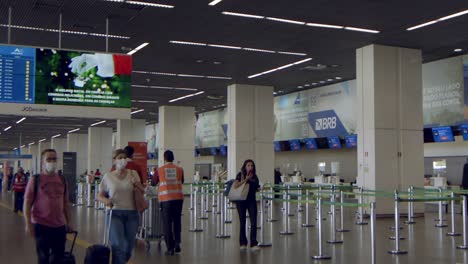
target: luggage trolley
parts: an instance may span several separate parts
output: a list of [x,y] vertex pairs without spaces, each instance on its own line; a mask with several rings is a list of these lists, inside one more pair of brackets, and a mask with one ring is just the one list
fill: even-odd
[[161,243],[163,239],[162,222],[159,203],[157,194],[151,194],[147,193],[146,198],[148,202],[149,208],[143,212],[141,220],[141,224],[139,230],[137,234],[137,239],[145,240],[146,244],[146,248],[149,252],[151,245],[151,241],[158,241],[158,250],[162,249],[161,248]]

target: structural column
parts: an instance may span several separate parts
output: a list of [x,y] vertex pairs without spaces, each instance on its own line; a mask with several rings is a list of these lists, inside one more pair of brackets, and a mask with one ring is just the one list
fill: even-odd
[[112,166],[112,128],[108,127],[88,127],[88,145],[87,166],[88,174],[91,170],[95,171],[98,169],[103,172],[106,172],[110,170]]
[[35,145],[29,145],[26,153],[32,155],[32,159],[26,161],[26,162],[23,168],[25,171],[25,172],[29,170],[31,174],[32,175],[38,172],[36,169],[36,162],[37,158],[38,146],[34,144]]
[[76,175],[80,175],[82,174],[87,170],[88,166],[87,161],[88,163],[88,135],[86,134],[82,134],[72,133],[67,135],[67,152],[76,152],[77,154],[77,170]]
[[[422,86],[422,65],[421,50],[375,45],[370,45],[357,50],[356,58],[357,64],[357,97],[358,151],[358,185],[369,189],[391,191],[396,189],[405,190],[410,186],[423,186],[422,175],[424,175],[423,148]],[[377,198],[377,214],[393,214],[393,199]]]
[[146,142],[145,133],[145,120],[139,119],[122,119],[117,121],[116,147],[117,148],[123,148],[127,146],[129,142]]
[[51,141],[51,148],[55,149],[56,150],[58,159],[57,164],[57,170],[63,170],[63,152],[66,152],[67,148],[67,139],[63,138],[52,138]]
[[158,157],[159,166],[164,165],[164,151],[169,150],[173,150],[175,158],[174,163],[180,165],[184,170],[186,182],[192,182],[193,180],[195,159],[194,150],[195,152],[195,111],[194,107],[170,106],[161,106],[159,109],[159,144]]
[[268,181],[273,182],[274,162],[274,153],[273,142],[274,138],[273,117],[274,113],[273,108],[273,87],[267,86],[259,86],[236,84],[228,86],[228,96],[227,100],[228,110],[228,178],[234,178],[246,159],[253,159],[256,165],[257,173],[263,183]]

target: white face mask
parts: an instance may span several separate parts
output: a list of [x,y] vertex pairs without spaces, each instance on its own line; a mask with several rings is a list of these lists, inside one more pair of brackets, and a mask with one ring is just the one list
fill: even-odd
[[44,167],[46,171],[46,172],[50,174],[55,172],[57,167],[57,163],[55,162],[45,162],[45,167]]
[[115,161],[115,165],[117,170],[121,170],[125,168],[127,164],[127,160],[125,159],[118,159]]

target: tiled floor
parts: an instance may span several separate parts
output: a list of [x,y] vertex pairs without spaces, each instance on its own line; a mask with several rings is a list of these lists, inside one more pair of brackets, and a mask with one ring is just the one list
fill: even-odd
[[[266,240],[273,243],[272,247],[262,249],[258,252],[247,251],[241,252],[238,246],[238,227],[236,211],[233,210],[234,222],[228,226],[228,232],[233,236],[228,239],[215,238],[216,230],[215,214],[209,213],[209,220],[201,220],[201,225],[204,231],[200,233],[189,232],[190,226],[190,214],[188,208],[188,201],[186,199],[183,219],[182,254],[177,256],[170,257],[163,255],[164,247],[159,251],[157,242],[152,242],[150,250],[137,249],[131,262],[136,263],[241,263],[246,264],[257,263],[370,263],[370,226],[354,226],[354,208],[346,209],[345,214],[345,225],[351,232],[337,234],[344,240],[344,244],[332,245],[324,243],[323,252],[331,256],[331,260],[314,261],[311,256],[317,254],[317,226],[308,228],[301,227],[303,214],[297,214],[291,218],[291,228],[295,233],[289,236],[283,236],[278,233],[282,228],[282,222],[266,223]],[[394,256],[386,252],[393,248],[393,242],[387,238],[393,233],[389,228],[392,224],[392,219],[378,219],[376,229],[377,253],[377,263],[428,263],[468,263],[468,250],[461,250],[454,248],[462,243],[462,237],[449,237],[445,235],[449,228],[434,228],[434,222],[435,214],[426,214],[424,218],[416,218],[417,224],[410,226],[403,225],[402,235],[407,239],[401,241],[401,248],[408,251],[407,255]],[[0,201],[0,263],[36,263],[33,239],[25,236],[23,219],[7,208],[11,206],[11,198],[9,194],[2,194]],[[84,207],[73,207],[75,224],[79,232],[79,241],[75,251],[77,262],[82,264],[86,246],[100,242],[102,237],[104,212]],[[328,240],[330,235],[329,221],[323,221],[323,233],[324,240]],[[457,231],[461,232],[461,215],[457,214],[456,225]],[[277,205],[277,218],[280,219],[280,211]],[[330,210],[324,207],[324,212]],[[259,241],[261,232],[259,229]]]

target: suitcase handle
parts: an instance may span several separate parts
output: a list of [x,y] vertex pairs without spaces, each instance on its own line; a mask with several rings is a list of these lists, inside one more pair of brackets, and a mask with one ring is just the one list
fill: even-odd
[[112,207],[108,209],[109,214],[108,215],[108,219],[105,219],[106,223],[105,222],[104,239],[103,243],[105,246],[109,246],[110,234],[111,225],[112,215],[112,211],[113,211]]
[[77,231],[67,231],[67,233],[72,234],[74,234],[74,238],[73,238],[71,247],[70,252],[71,255],[73,252],[73,251],[76,241],[78,233]]

